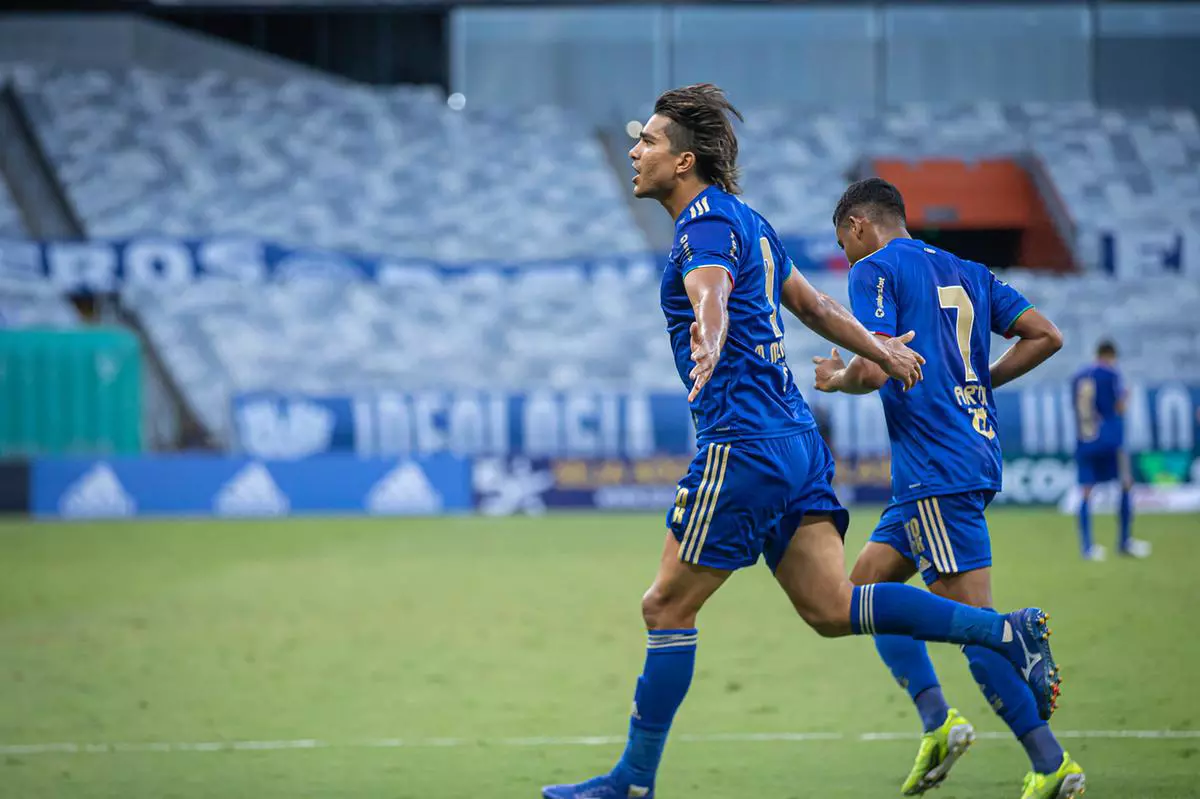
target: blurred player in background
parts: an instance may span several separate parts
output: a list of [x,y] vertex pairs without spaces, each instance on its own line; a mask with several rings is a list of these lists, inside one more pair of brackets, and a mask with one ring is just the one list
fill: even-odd
[[[1001,487],[1002,459],[996,431],[993,390],[1036,368],[1062,347],[1062,335],[1021,293],[996,278],[987,268],[911,238],[906,228],[906,212],[901,192],[883,179],[871,178],[849,186],[832,216],[838,239],[853,267],[848,281],[852,311],[867,329],[884,338],[912,329],[927,360],[923,382],[906,391],[872,363],[856,357],[846,366],[835,348],[829,358],[815,358],[817,389],[857,394],[880,391],[892,448],[892,499],[850,574],[854,584],[903,583],[919,572],[933,593],[984,609],[992,607],[990,538],[984,511]],[[1084,792],[1084,772],[1062,749],[1046,723],[1056,704],[1059,678],[1055,672],[1050,696],[1036,694],[1006,658],[985,647],[967,646],[963,648],[973,675],[988,699],[1027,751],[1032,767],[1024,785],[1023,799],[1066,799]],[[905,795],[918,795],[940,784],[976,737],[972,725],[946,701],[924,644],[910,637],[883,634],[874,638],[881,657],[913,699],[925,728],[915,765],[901,788]],[[992,333],[1019,338],[995,363],[989,364]],[[1038,656],[1031,651],[1022,670],[1032,668]]]
[[1079,371],[1073,378],[1072,391],[1076,416],[1078,481],[1081,493],[1079,512],[1079,531],[1082,556],[1087,560],[1102,561],[1106,553],[1104,546],[1094,544],[1091,527],[1090,500],[1095,484],[1121,480],[1118,553],[1140,558],[1149,556],[1151,548],[1148,542],[1132,538],[1131,533],[1133,510],[1131,493],[1133,484],[1128,455],[1124,449],[1124,428],[1125,392],[1121,376],[1117,368],[1117,349],[1111,341],[1102,341],[1097,348],[1095,362]]
[[853,586],[845,575],[843,539],[849,517],[832,490],[833,461],[784,357],[781,302],[816,333],[850,350],[907,389],[920,381],[922,359],[906,346],[912,333],[882,338],[872,335],[844,307],[812,288],[788,258],[771,225],[737,198],[737,143],[730,116],[740,116],[717,87],[705,84],[664,92],[632,152],[634,195],[659,201],[675,220],[675,239],[662,279],[660,298],[677,369],[688,393],[700,447],[667,515],[668,528],[657,575],[641,604],[648,637],[643,671],[637,682],[626,750],[612,771],[583,783],[544,787],[545,799],[644,799],[654,795],[657,770],[672,721],[692,682],[698,637],[696,615],[733,572],[764,558],[801,617],[823,635],[897,633],[923,639],[982,645],[997,650],[1011,673],[1023,665],[1029,685],[1049,697],[1055,669],[1045,637],[1041,610],[1027,609],[1006,615],[962,605],[904,585]]

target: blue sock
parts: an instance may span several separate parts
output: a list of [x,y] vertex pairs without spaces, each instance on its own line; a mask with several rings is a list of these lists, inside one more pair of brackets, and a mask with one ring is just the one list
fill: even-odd
[[1133,511],[1130,490],[1123,487],[1121,492],[1119,512],[1119,548],[1122,550],[1126,549],[1131,537],[1131,527]]
[[629,782],[652,788],[674,715],[686,695],[693,675],[697,642],[697,629],[655,630],[648,633],[647,653],[642,675],[638,678],[626,749],[613,770]]
[[945,721],[949,708],[938,682],[937,677],[923,642],[905,636],[881,635],[874,638],[877,650],[899,684],[908,691],[916,706],[926,732],[936,729]]
[[851,605],[851,629],[854,634],[899,634],[922,640],[963,644],[980,644],[994,649],[1004,645],[1005,617],[993,611],[971,607],[942,598],[912,586],[892,583],[854,586]]
[[971,672],[988,702],[1025,748],[1034,770],[1039,773],[1054,772],[1062,762],[1063,749],[1037,711],[1036,702],[1028,686],[1006,658],[989,649],[978,646],[966,646],[964,652],[970,665]]
[[1050,774],[1056,772],[1062,763],[1064,755],[1064,751],[1047,724],[1043,723],[1018,739],[1021,743],[1030,759],[1034,771],[1040,774]]
[[1093,542],[1091,528],[1091,519],[1089,505],[1089,499],[1085,497],[1080,501],[1078,524],[1080,539],[1081,551],[1086,556],[1091,550]]

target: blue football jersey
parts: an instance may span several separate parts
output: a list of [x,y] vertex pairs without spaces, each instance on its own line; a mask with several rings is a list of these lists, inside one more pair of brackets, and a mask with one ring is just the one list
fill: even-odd
[[1121,376],[1115,368],[1103,363],[1098,363],[1081,369],[1072,380],[1072,393],[1076,417],[1077,449],[1082,452],[1120,449],[1124,442],[1124,421],[1119,409],[1124,392]]
[[1001,488],[1002,464],[989,369],[991,333],[1006,334],[1021,314],[1032,307],[1026,298],[983,266],[913,239],[897,239],[854,265],[850,275],[850,296],[853,313],[868,330],[888,337],[915,330],[911,346],[926,358],[923,381],[906,393],[897,380],[891,380],[880,390],[892,449],[893,501],[905,502],[927,497]]
[[691,406],[699,443],[773,438],[801,433],[816,426],[812,414],[798,390],[786,362],[783,341],[784,325],[778,309],[782,284],[793,267],[774,231],[764,218],[733,195],[713,185],[701,192],[676,220],[674,242],[661,282],[661,303],[679,377],[690,391],[692,384],[690,326],[696,318],[684,285],[684,276],[696,268],[714,267],[726,270],[733,284],[728,301],[729,326],[726,343],[712,375]]

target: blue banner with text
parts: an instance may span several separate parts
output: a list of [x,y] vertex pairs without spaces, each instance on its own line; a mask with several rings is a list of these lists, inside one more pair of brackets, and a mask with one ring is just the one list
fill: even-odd
[[[686,399],[679,394],[580,392],[501,394],[473,392],[381,392],[361,395],[325,397],[261,393],[238,396],[232,411],[240,451],[258,458],[291,459],[332,452],[355,453],[363,457],[416,456],[447,452],[466,457],[523,455],[532,458],[644,458],[652,456],[688,456],[696,450]],[[999,432],[1006,458],[1072,454],[1075,447],[1074,409],[1067,384],[1051,384],[998,391],[996,398]],[[1131,451],[1196,451],[1200,425],[1200,386],[1165,384],[1149,387],[1130,385],[1126,416],[1127,445]],[[809,394],[817,414],[826,421],[830,442],[840,458],[868,458],[889,453],[886,426],[878,397]]]

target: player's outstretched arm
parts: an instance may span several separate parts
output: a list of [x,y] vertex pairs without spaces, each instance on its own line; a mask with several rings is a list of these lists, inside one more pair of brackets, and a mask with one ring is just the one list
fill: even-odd
[[[886,376],[901,380],[906,391],[922,378],[921,366],[926,360],[906,345],[914,337],[911,332],[900,337],[885,339],[872,334],[842,305],[827,295],[816,290],[795,268],[783,283],[782,295],[783,305],[805,325],[826,339],[877,365]],[[875,388],[867,388],[854,393],[867,393]],[[840,386],[829,390],[850,390]]]
[[684,285],[692,305],[696,321],[691,324],[691,356],[695,364],[689,375],[694,382],[688,398],[691,403],[711,377],[718,361],[728,333],[728,317],[727,306],[731,283],[730,273],[721,266],[694,268],[684,276]]
[[1031,308],[1019,316],[1008,332],[1020,339],[990,366],[990,376],[993,389],[1009,383],[1040,365],[1063,347],[1063,336],[1056,326],[1036,309]]
[[[814,387],[820,391],[832,393],[839,392],[850,394],[867,394],[882,388],[888,380],[888,376],[878,365],[858,356],[853,357],[848,365],[844,363],[836,346],[828,358],[814,357],[813,362],[815,366]],[[911,338],[912,334],[906,334]]]

